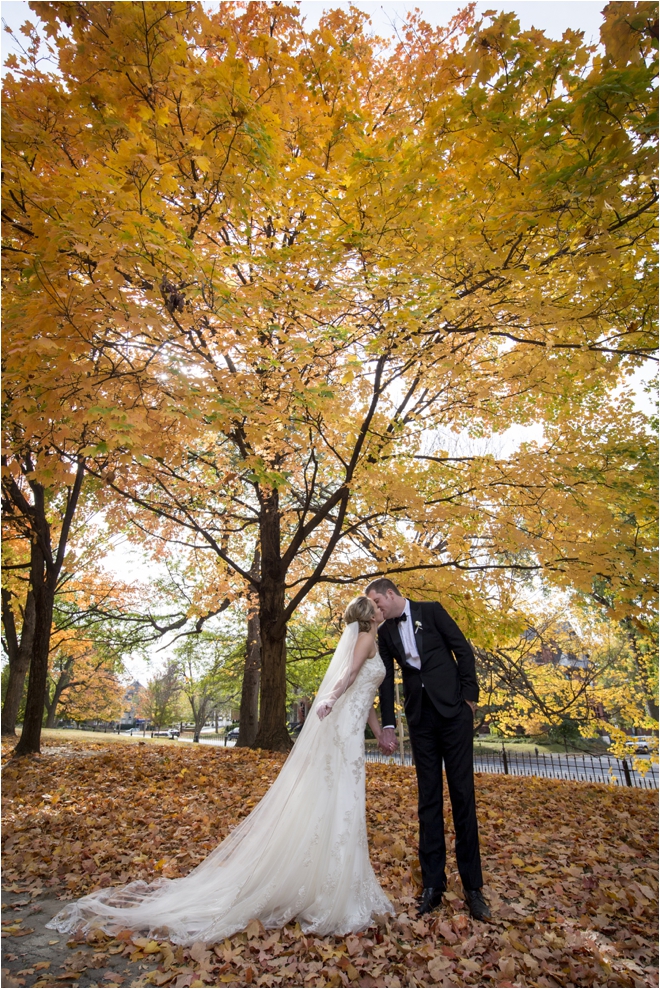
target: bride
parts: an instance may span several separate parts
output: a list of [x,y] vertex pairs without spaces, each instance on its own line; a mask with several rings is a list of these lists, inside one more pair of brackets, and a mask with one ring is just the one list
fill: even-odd
[[383,614],[368,597],[357,596],[343,614],[346,626],[305,724],[277,779],[257,806],[205,860],[184,878],[133,882],[124,887],[100,889],[64,907],[46,926],[62,933],[99,929],[114,935],[127,928],[170,939],[174,944],[215,943],[245,928],[250,920],[257,917],[266,928],[275,928],[297,919],[305,933],[344,935],[367,927],[375,915],[391,913],[391,906],[374,875],[368,855],[365,804],[364,728],[367,721],[378,739],[381,731],[372,703],[385,671],[376,647],[376,631]]

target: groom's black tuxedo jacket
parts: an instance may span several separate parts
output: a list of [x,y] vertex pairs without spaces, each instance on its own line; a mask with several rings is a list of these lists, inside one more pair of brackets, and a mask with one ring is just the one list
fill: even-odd
[[410,602],[410,606],[414,632],[421,663],[421,671],[407,664],[398,625],[394,620],[388,620],[379,626],[378,635],[379,651],[387,671],[379,691],[382,725],[394,725],[394,658],[399,664],[403,673],[404,705],[408,725],[413,726],[421,720],[422,687],[440,714],[450,718],[460,713],[462,704],[467,700],[477,702],[479,694],[473,651],[459,627],[438,602]]

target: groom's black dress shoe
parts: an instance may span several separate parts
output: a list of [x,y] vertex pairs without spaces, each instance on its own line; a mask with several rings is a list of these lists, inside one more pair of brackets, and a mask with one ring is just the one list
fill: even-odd
[[445,891],[444,888],[424,887],[422,895],[418,902],[418,916],[420,917],[436,909],[442,902],[442,896]]
[[464,888],[465,899],[471,916],[475,919],[483,921],[490,920],[492,915],[480,889],[469,890]]

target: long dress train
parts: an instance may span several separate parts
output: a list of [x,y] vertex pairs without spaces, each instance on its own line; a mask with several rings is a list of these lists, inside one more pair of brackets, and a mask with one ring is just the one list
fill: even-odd
[[[100,929],[110,934],[129,929],[169,938],[174,944],[189,945],[197,941],[213,943],[244,929],[250,920],[258,917],[266,928],[279,927],[296,918],[305,932],[344,935],[367,927],[375,915],[391,913],[391,906],[374,875],[368,853],[365,804],[364,725],[385,670],[378,654],[364,662],[352,686],[338,699],[331,714],[320,722],[313,707],[299,736],[277,779],[257,806],[203,862],[184,878],[132,882],[128,886],[98,890],[64,907],[47,926],[62,933]],[[346,641],[351,650],[357,635],[357,626]]]

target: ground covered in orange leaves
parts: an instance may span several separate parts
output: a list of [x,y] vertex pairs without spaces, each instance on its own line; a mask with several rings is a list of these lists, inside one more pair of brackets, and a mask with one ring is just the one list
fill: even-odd
[[186,875],[252,808],[278,773],[282,756],[214,747],[60,741],[49,738],[39,759],[6,762],[3,777],[4,906],[5,951],[2,986],[440,986],[657,986],[657,796],[654,792],[566,782],[485,775],[477,776],[478,804],[487,895],[495,918],[490,926],[473,922],[466,912],[452,858],[446,903],[429,919],[415,920],[418,871],[416,856],[415,771],[390,765],[368,765],[367,810],[372,860],[397,916],[353,938],[305,938],[297,925],[266,933],[257,922],[229,941],[183,949],[126,933],[115,940],[102,936],[74,944],[44,929],[44,923],[65,901],[98,887],[159,875]]

